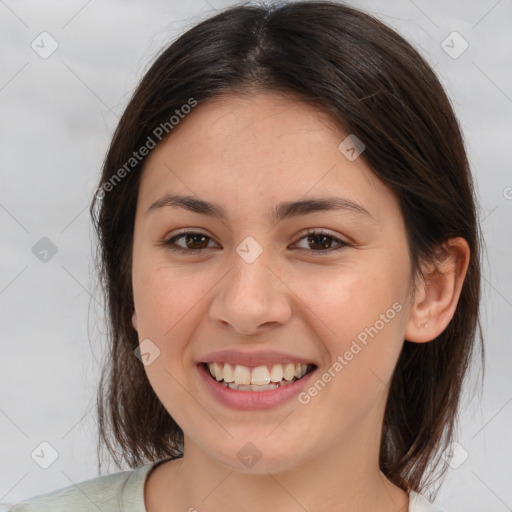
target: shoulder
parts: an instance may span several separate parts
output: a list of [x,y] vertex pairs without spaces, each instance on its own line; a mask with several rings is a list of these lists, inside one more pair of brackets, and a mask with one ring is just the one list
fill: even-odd
[[147,475],[154,466],[154,462],[141,466],[134,470],[115,473],[98,477],[48,493],[36,496],[28,500],[23,501],[15,505],[9,512],[72,512],[77,511],[84,512],[101,510],[103,512],[144,512],[144,483]]
[[449,512],[441,508],[432,504],[422,495],[413,491],[410,492],[410,497],[409,512]]

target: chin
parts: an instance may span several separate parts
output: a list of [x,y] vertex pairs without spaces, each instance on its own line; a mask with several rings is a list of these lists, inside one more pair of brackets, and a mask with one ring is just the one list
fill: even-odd
[[224,446],[220,446],[216,442],[214,450],[210,450],[211,456],[219,463],[236,472],[255,475],[265,475],[269,473],[277,473],[287,471],[300,463],[300,454],[298,454],[296,446],[302,444],[298,441],[296,445],[291,445],[284,446],[264,438],[267,432],[257,439],[250,436],[244,436],[244,440],[236,441],[232,440]]

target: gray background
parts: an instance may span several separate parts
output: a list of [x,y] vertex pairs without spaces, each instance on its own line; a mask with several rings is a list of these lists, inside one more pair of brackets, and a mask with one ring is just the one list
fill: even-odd
[[[96,476],[96,429],[94,404],[104,337],[91,258],[94,246],[87,208],[108,144],[118,119],[137,82],[162,46],[198,21],[233,3],[219,0],[162,1],[122,0],[47,2],[0,0],[0,105],[1,176],[0,205],[1,236],[0,293],[1,320],[0,395],[0,502],[11,503]],[[470,159],[476,179],[487,251],[484,261],[483,321],[487,354],[486,377],[482,393],[478,393],[478,365],[474,366],[464,399],[458,450],[436,503],[452,512],[499,512],[512,510],[510,457],[512,453],[512,393],[510,366],[512,353],[508,321],[512,313],[511,232],[512,195],[511,154],[512,72],[511,1],[370,0],[351,3],[371,12],[409,39],[434,67],[447,90],[462,125]],[[30,455],[45,440],[58,452],[58,457],[48,469],[41,468]],[[469,48],[456,59],[448,55],[441,44],[455,30],[468,42]],[[41,45],[39,34],[47,30],[59,45],[56,51],[44,60],[31,47],[32,40]],[[49,237],[58,253],[36,256],[32,249],[42,237]],[[452,53],[461,51],[463,42],[448,38]]]

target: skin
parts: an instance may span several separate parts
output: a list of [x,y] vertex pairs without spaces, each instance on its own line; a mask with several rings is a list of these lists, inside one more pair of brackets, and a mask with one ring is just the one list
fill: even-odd
[[[141,178],[135,224],[132,274],[135,308],[133,323],[141,341],[149,337],[161,353],[145,370],[155,393],[185,433],[184,459],[166,462],[150,473],[144,490],[147,512],[199,510],[204,511],[357,511],[361,510],[407,511],[408,495],[385,478],[378,466],[381,428],[390,380],[405,338],[416,343],[427,342],[442,332],[454,314],[469,259],[469,250],[463,238],[451,240],[439,272],[425,262],[426,281],[413,277],[403,219],[395,194],[377,178],[361,157],[350,162],[337,148],[347,135],[327,117],[312,106],[290,98],[260,93],[248,97],[226,96],[196,107],[149,156]],[[403,308],[306,406],[295,399],[273,408],[256,411],[235,411],[215,401],[198,378],[195,364],[205,353],[226,348],[279,350],[316,362],[320,377],[366,328],[374,325],[397,301]],[[346,210],[322,211],[274,222],[268,213],[278,203],[329,195],[342,196],[362,205],[372,217]],[[226,221],[177,208],[165,207],[146,214],[148,207],[166,193],[185,194],[221,204],[227,212]],[[210,237],[187,247],[209,247],[201,255],[176,253],[159,243],[176,235],[184,227]],[[351,244],[337,251],[334,238],[322,257],[319,238],[308,243],[306,228],[319,229]],[[264,251],[249,265],[235,250],[248,235],[254,238]],[[263,457],[253,467],[245,467],[236,455],[248,441],[255,445]],[[186,237],[174,242],[186,248]]]

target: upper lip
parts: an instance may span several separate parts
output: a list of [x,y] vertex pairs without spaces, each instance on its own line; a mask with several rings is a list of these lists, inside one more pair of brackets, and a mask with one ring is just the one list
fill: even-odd
[[311,359],[306,359],[282,352],[276,351],[242,351],[234,349],[227,349],[218,351],[211,352],[203,356],[199,361],[201,363],[222,362],[234,365],[239,364],[245,366],[254,366],[254,367],[267,365],[272,363],[277,364],[284,364],[288,363],[299,364],[314,364]]

